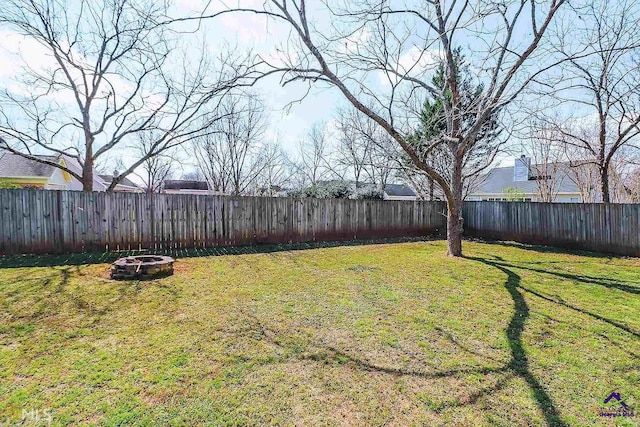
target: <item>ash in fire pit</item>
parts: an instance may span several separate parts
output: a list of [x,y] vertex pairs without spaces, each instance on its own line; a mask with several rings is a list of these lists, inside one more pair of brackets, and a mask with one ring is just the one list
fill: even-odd
[[140,255],[138,256],[132,256],[118,259],[112,264],[111,275],[111,279],[151,279],[171,275],[173,274],[173,267],[174,259],[168,256],[152,255]]

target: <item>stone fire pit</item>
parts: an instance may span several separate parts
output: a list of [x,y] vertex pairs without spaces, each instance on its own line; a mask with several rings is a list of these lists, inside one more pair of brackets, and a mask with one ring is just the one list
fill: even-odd
[[174,259],[168,256],[154,255],[140,255],[138,256],[132,256],[118,259],[112,264],[111,275],[111,279],[151,279],[171,275],[173,274],[173,267]]

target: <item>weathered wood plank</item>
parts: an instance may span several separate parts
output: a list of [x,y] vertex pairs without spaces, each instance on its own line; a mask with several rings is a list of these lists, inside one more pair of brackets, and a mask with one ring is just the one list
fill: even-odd
[[623,255],[640,256],[640,204],[592,204],[497,202],[464,202],[465,235],[502,240],[511,240],[521,242],[612,253]]
[[[242,244],[279,243],[331,240],[345,240],[358,238],[424,235],[445,228],[445,205],[441,202],[420,202],[331,199],[309,199],[145,194],[62,192],[31,190],[0,190],[0,254],[60,252],[92,250],[185,248]],[[554,204],[507,202],[466,202],[463,211],[467,235],[608,252],[640,256],[640,205]]]

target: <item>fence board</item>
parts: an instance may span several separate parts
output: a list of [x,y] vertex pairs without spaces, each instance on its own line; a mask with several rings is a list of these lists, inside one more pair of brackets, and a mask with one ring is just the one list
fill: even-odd
[[[226,245],[360,239],[364,238],[425,235],[445,229],[445,205],[441,202],[382,201],[338,199],[315,199],[104,193],[3,189],[0,193],[0,254],[66,252],[76,252],[93,250],[164,249],[221,246]],[[464,202],[465,235],[598,251],[640,257],[640,205],[590,204],[553,204],[510,202]]]
[[384,237],[402,235],[426,235],[444,227],[444,217],[424,214],[444,209],[443,203],[312,199],[108,193],[88,193],[64,191],[47,191],[31,189],[2,189],[0,193],[0,254],[70,252],[143,249],[173,249],[244,244],[301,242],[319,240],[348,240],[367,237]]
[[525,243],[540,244],[574,249],[589,250],[622,255],[640,256],[640,204],[581,204],[509,202],[465,202],[463,211],[465,235],[500,240],[510,240]]

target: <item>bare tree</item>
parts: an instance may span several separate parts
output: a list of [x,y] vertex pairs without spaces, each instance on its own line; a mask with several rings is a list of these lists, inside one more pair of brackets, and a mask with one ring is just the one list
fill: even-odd
[[[136,133],[153,131],[154,138],[140,157],[131,161],[126,169],[109,186],[110,191],[126,176],[151,158],[187,141],[210,126],[202,120],[207,111],[207,106],[237,82],[236,77],[246,71],[241,62],[228,54],[222,54],[214,72],[214,65],[204,54],[196,56],[197,48],[181,49],[175,34],[157,22],[167,14],[167,3],[142,0],[117,0],[101,2],[83,0],[73,5],[61,0],[8,0],[3,3],[0,25],[38,43],[51,59],[51,64],[39,67],[28,60],[12,85],[5,87],[0,97],[0,134],[4,142],[1,148],[29,159],[63,169],[81,182],[85,191],[93,190],[94,165],[108,153],[137,142]],[[83,169],[80,173],[38,156],[40,153],[68,156],[77,160]]]
[[201,181],[206,180],[206,179],[203,173],[200,169],[197,168],[184,173],[183,172],[180,178],[181,180],[194,181]]
[[561,134],[554,129],[540,125],[534,122],[529,128],[531,131],[529,140],[523,147],[525,154],[530,158],[532,162],[529,166],[529,174],[535,181],[539,199],[543,202],[549,203],[554,202],[562,185],[565,180],[570,180],[569,173],[569,164],[564,161],[563,138]]
[[291,162],[279,143],[275,142],[271,142],[265,144],[261,149],[258,156],[258,162],[262,165],[260,171],[256,177],[256,188],[260,190],[259,195],[274,196],[279,192],[283,190],[291,181],[293,171],[291,166]]
[[611,201],[615,203],[638,203],[638,191],[636,178],[640,169],[640,149],[628,146],[621,149],[613,159],[611,167]]
[[572,159],[573,164],[584,172],[586,166],[591,165],[597,169],[600,199],[608,204],[612,197],[611,181],[612,172],[611,168],[617,152],[626,146],[637,145],[640,134],[640,66],[638,58],[640,43],[640,28],[637,24],[640,17],[640,8],[636,1],[605,1],[589,2],[580,11],[580,19],[576,21],[580,27],[574,34],[571,45],[580,45],[584,54],[573,59],[567,43],[556,43],[559,54],[568,59],[559,69],[557,80],[548,82],[551,89],[544,94],[554,96],[562,108],[573,111],[567,118],[543,117],[548,122],[545,126],[554,126],[557,132],[563,133],[565,143],[579,149],[580,158]]
[[[424,104],[420,116],[420,122],[416,131],[408,140],[417,155],[425,163],[430,165],[444,177],[448,177],[453,159],[450,151],[442,141],[439,145],[437,141],[446,133],[447,125],[444,104],[438,99],[428,99]],[[500,110],[496,108],[476,134],[474,145],[468,151],[462,162],[462,172],[463,200],[484,178],[484,173],[491,164],[505,142],[500,136],[502,129],[498,119]],[[461,48],[455,48],[454,53],[454,62],[456,66],[458,86],[460,95],[459,109],[462,113],[460,124],[461,130],[474,125],[476,118],[473,108],[479,98],[483,93],[484,85],[477,82]],[[433,87],[445,92],[445,63],[439,59],[439,64],[431,80]],[[415,164],[409,156],[405,154],[403,158],[407,172],[415,178],[423,176],[424,172],[417,168]],[[436,189],[435,181],[427,175],[426,179],[418,180],[424,185],[428,185],[429,199],[433,200]]]
[[582,203],[594,203],[598,201],[598,190],[599,172],[595,166],[589,162],[582,160],[589,158],[589,152],[581,147],[568,144],[563,140],[563,149],[569,165],[569,177],[576,185],[580,193]]
[[173,152],[166,150],[159,154],[154,156],[147,156],[154,142],[158,138],[151,132],[140,133],[136,135],[139,141],[137,148],[140,152],[140,157],[145,159],[138,171],[132,173],[143,181],[143,190],[148,193],[157,193],[161,191],[164,181],[173,177],[175,170],[176,160]]
[[373,184],[381,191],[397,172],[397,163],[399,156],[397,146],[391,137],[374,122],[367,117],[360,114],[360,116],[365,122],[358,128],[362,138],[369,147],[364,153],[365,166],[364,171],[366,179]]
[[[305,0],[267,0],[258,8],[233,8],[199,14],[199,19],[212,17],[231,12],[242,12],[258,14],[288,25],[293,34],[280,49],[288,56],[265,69],[265,74],[283,73],[283,84],[298,81],[327,83],[338,89],[353,106],[373,120],[391,136],[407,154],[417,167],[430,176],[441,188],[447,201],[448,215],[447,225],[448,253],[454,256],[462,256],[462,230],[463,170],[467,156],[476,144],[478,134],[492,114],[512,102],[534,78],[552,65],[546,59],[545,36],[556,15],[567,0],[553,0],[543,3],[533,0],[497,2],[471,1],[445,3],[441,1],[393,3],[375,0],[354,2],[343,2],[342,6],[315,5],[310,10]],[[450,155],[450,163],[445,175],[419,157],[407,139],[415,129],[421,107],[427,97],[442,101],[446,128],[424,151],[443,147]],[[475,102],[462,108],[461,98],[455,54],[455,46],[473,45],[471,62],[485,86]],[[428,65],[434,57],[440,58],[446,70],[443,89],[435,88],[428,79]],[[326,20],[314,19],[309,13],[327,16]],[[383,80],[383,86],[374,83]]]
[[340,111],[337,118],[338,128],[338,146],[336,152],[336,160],[347,172],[347,176],[353,176],[357,188],[364,182],[375,185],[379,190],[383,190],[388,181],[397,173],[397,160],[399,153],[391,137],[375,122],[352,107],[352,108]]
[[298,147],[297,158],[294,162],[294,166],[298,177],[298,181],[297,185],[301,187],[312,185],[316,185],[319,181],[328,179],[332,177],[343,178],[332,164],[330,158],[331,152],[331,148],[329,144],[326,123],[314,123],[309,130],[307,135]]
[[367,159],[368,153],[374,149],[372,142],[369,138],[362,138],[361,123],[364,119],[360,113],[354,109],[342,109],[338,111],[336,118],[338,137],[337,135],[338,144],[336,152],[336,159],[337,165],[343,168],[345,176],[352,177],[357,189],[362,183],[367,165]]
[[632,169],[626,178],[624,184],[625,192],[626,190],[627,200],[631,203],[640,203],[640,166],[636,166],[633,170]]
[[199,166],[215,191],[225,194],[231,194],[238,195],[246,193],[255,186],[257,178],[266,166],[264,159],[260,155],[261,148],[264,143],[264,137],[268,117],[265,111],[264,103],[257,95],[248,93],[236,93],[227,95],[220,105],[217,111],[220,117],[209,126],[207,135],[201,138],[196,139],[193,146]]

